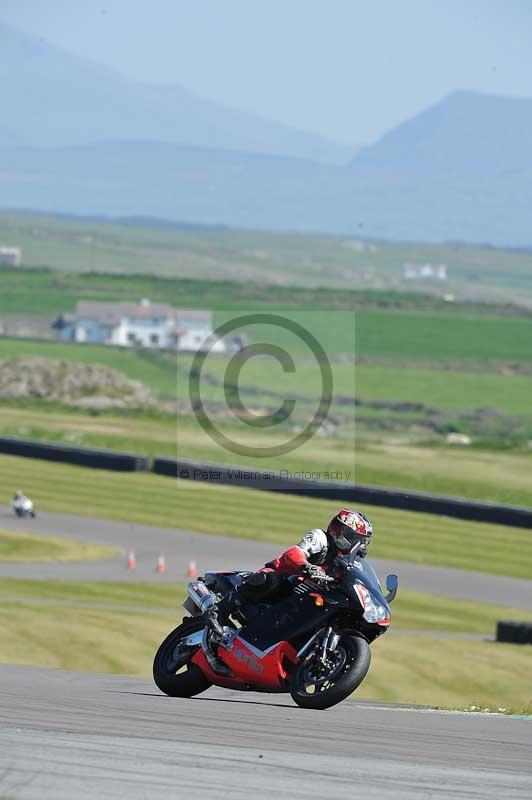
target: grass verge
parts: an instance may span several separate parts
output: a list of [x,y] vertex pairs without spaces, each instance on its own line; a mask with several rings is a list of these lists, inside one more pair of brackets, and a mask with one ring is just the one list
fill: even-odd
[[[115,608],[121,607],[125,610],[142,607],[148,610],[159,609],[178,609],[186,594],[184,584],[127,583],[111,582],[48,580],[16,579],[0,579],[0,599],[2,603],[17,600],[23,604],[38,601],[61,603],[66,605],[78,603],[93,606],[97,608],[111,605]],[[179,609],[179,614],[184,613]]]
[[31,533],[0,530],[0,563],[29,562],[37,562],[41,563],[52,562],[92,561],[114,557],[121,552],[116,548],[97,544],[80,542],[47,535],[43,536]]
[[372,648],[373,662],[368,676],[356,694],[356,698],[413,704],[421,704],[446,708],[510,709],[517,713],[526,713],[532,704],[532,685],[530,679],[532,668],[532,647],[471,640],[394,635],[393,630]]

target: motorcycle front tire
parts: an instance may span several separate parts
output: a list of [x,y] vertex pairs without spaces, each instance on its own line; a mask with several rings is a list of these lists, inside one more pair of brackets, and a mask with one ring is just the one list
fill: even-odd
[[329,687],[313,693],[304,692],[306,662],[306,658],[297,666],[292,677],[290,693],[296,704],[303,708],[322,710],[332,707],[345,699],[357,689],[364,679],[369,669],[371,661],[371,654],[369,646],[366,640],[360,637],[351,635],[343,635],[339,644],[345,651],[349,660],[347,669]]

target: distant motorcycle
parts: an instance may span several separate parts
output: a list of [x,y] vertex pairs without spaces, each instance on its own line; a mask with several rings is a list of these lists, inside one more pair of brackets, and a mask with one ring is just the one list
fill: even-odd
[[[239,599],[238,588],[250,572],[211,572],[189,584],[185,608],[190,614],[161,644],[154,658],[153,673],[156,685],[169,696],[188,697],[199,694],[213,684],[232,689],[266,692],[288,692],[300,707],[326,709],[344,700],[361,684],[370,666],[370,644],[388,629],[391,619],[390,604],[397,594],[398,580],[397,575],[388,575],[386,582],[387,595],[383,593],[374,569],[367,560],[356,558],[356,552],[336,559],[330,575],[314,576],[293,576],[287,579],[285,595],[270,603],[252,603]],[[231,625],[224,626],[224,635],[217,649],[218,658],[229,668],[231,676],[222,676],[211,669],[205,656],[207,611],[230,594],[237,602],[231,604]]]
[[30,517],[35,518],[36,514],[35,515],[34,505],[32,501],[24,496],[19,498],[14,498],[12,501],[12,507],[14,512],[17,517]]

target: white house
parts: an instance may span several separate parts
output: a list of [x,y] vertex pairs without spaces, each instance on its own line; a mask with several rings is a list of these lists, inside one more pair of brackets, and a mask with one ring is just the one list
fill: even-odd
[[433,265],[429,263],[416,265],[411,263],[405,263],[403,266],[403,277],[406,279],[413,280],[424,279],[445,281],[448,279],[447,270],[447,266],[443,264],[437,265]]
[[211,341],[205,342],[213,333],[212,312],[207,310],[176,309],[166,304],[150,302],[147,298],[137,302],[106,302],[84,301],[78,302],[74,313],[63,314],[54,322],[54,326],[59,332],[60,340],[82,343],[93,343],[134,347],[171,348],[183,351],[196,351],[207,348],[214,352],[224,352],[235,347],[224,340],[217,340],[211,348]]
[[9,266],[20,266],[22,254],[21,253],[21,249],[17,247],[12,247],[0,246],[0,265]]

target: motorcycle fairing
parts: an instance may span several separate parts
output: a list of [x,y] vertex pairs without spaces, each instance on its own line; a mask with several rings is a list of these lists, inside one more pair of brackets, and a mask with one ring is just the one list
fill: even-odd
[[[354,581],[351,587],[351,594],[353,590],[358,598],[362,609],[364,608],[364,603],[357,588],[357,584],[362,584],[370,594],[373,600],[379,605],[383,606],[388,612],[386,618],[374,623],[369,623],[370,627],[376,626],[382,629],[386,629],[391,624],[391,612],[389,604],[385,597],[374,569],[370,563],[366,560],[354,559],[350,561],[348,574],[352,576]],[[361,620],[362,627],[365,628],[364,620]]]
[[288,676],[291,666],[297,662],[297,647],[306,640],[316,628],[321,626],[331,612],[326,607],[316,606],[312,597],[306,593],[302,595],[292,594],[287,598],[271,605],[260,604],[249,623],[240,629],[231,649],[218,646],[218,655],[233,673],[234,679],[223,677],[213,672],[208,663],[202,650],[198,650],[192,658],[192,662],[198,665],[207,678],[213,683],[228,688],[242,688],[243,683],[258,691],[286,691]]
[[262,651],[239,636],[235,639],[231,651],[219,646],[218,654],[233,673],[233,679],[219,675],[210,668],[202,649],[198,650],[191,659],[211,682],[227,688],[237,688],[242,689],[242,683],[248,685],[250,689],[267,692],[286,691],[290,668],[297,662],[297,654],[295,648],[286,641],[280,641]]
[[300,638],[307,638],[313,630],[321,624],[327,615],[327,608],[315,606],[314,599],[307,594],[300,595],[292,593],[290,596],[271,605],[260,605],[244,627],[239,631],[239,635],[250,647],[255,648],[260,652],[266,652],[274,645],[283,640],[297,643]]

